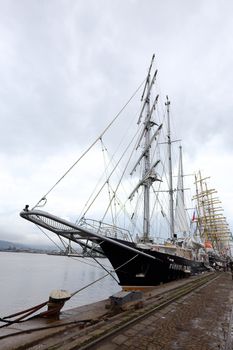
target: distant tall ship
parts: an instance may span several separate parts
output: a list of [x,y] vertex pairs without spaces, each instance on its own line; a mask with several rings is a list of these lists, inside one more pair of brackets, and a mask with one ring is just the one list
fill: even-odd
[[200,171],[195,175],[196,193],[193,199],[197,202],[196,213],[194,220],[196,223],[196,231],[199,237],[201,237],[205,244],[205,249],[208,254],[210,266],[214,268],[223,268],[228,265],[231,258],[231,249],[230,242],[232,242],[232,235],[228,224],[226,218],[223,214],[224,210],[221,206],[221,202],[217,195],[217,191],[213,188],[209,188],[208,183],[209,177],[203,177]]
[[[126,126],[126,122],[110,139],[111,145],[114,140],[120,143],[116,147],[117,152],[121,149],[123,154],[110,157],[103,172],[104,180],[98,183],[98,187],[90,200],[91,205],[86,205],[87,210],[83,213],[78,221],[72,222],[38,209],[47,201],[47,194],[31,211],[28,205],[19,215],[44,229],[54,232],[60,239],[74,242],[82,247],[98,254],[103,252],[111,263],[121,286],[125,289],[146,289],[162,283],[182,278],[207,270],[209,266],[208,255],[205,250],[204,244],[200,239],[196,239],[190,232],[190,221],[187,217],[185,202],[183,179],[182,148],[179,148],[180,160],[176,168],[178,174],[177,189],[173,185],[173,158],[172,139],[170,123],[170,103],[167,96],[163,112],[160,111],[158,94],[154,92],[156,84],[157,70],[153,69],[154,61],[153,57],[144,84],[139,112],[135,122],[137,130],[126,143],[124,136],[126,132],[133,133],[133,124]],[[108,150],[104,142],[109,131],[115,124],[119,117],[120,113],[80,158],[86,155],[99,141],[103,152]],[[159,225],[162,229],[162,242],[153,236]],[[87,211],[94,206],[95,219],[87,219]],[[108,195],[100,198],[103,191]],[[167,197],[169,205],[164,204]],[[100,217],[96,219],[96,215],[101,212]],[[126,146],[124,150],[122,144]]]

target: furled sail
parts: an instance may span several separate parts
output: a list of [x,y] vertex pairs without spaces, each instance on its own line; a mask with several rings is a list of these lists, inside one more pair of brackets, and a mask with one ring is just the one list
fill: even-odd
[[182,153],[182,149],[180,145],[180,154],[179,161],[178,176],[177,187],[176,196],[175,217],[175,233],[184,233],[189,232],[190,228],[189,226],[189,222],[187,217],[187,213],[185,207],[184,195],[183,174]]

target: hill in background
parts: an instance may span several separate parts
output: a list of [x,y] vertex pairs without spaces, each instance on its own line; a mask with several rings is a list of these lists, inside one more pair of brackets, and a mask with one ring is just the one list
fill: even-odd
[[19,251],[26,252],[42,253],[46,252],[57,251],[57,249],[52,246],[39,246],[33,247],[30,245],[25,244],[21,243],[12,242],[10,241],[0,240],[0,251],[2,251],[21,252]]

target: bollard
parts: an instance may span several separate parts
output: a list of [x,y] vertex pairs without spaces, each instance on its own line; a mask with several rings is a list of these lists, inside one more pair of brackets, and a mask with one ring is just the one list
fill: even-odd
[[64,290],[53,290],[50,294],[48,304],[47,302],[48,309],[49,310],[45,313],[47,318],[54,318],[59,319],[60,310],[61,310],[64,305],[66,301],[70,299],[71,295],[68,291]]
[[110,306],[111,310],[115,312],[124,311],[131,309],[137,309],[143,307],[143,293],[140,291],[130,291],[128,292],[124,291],[120,291],[114,295],[109,297],[111,305]]

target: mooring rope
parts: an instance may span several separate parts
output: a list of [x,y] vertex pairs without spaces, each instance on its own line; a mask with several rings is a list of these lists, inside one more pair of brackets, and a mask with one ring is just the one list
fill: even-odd
[[[30,318],[25,320],[25,318],[31,315],[35,312],[39,310],[48,304],[48,301],[47,301],[40,304],[25,310],[6,316],[2,318],[0,316],[0,322],[4,322],[5,324],[1,326],[0,325],[0,329],[6,327],[15,323],[19,323],[24,322],[29,320]],[[103,279],[109,275],[111,275],[118,270],[133,260],[139,255],[137,254],[119,266],[115,269],[111,271],[108,271],[107,273],[96,280],[77,290],[72,293],[70,299],[78,293],[84,290]],[[22,316],[12,321],[7,319],[19,316],[21,315],[23,315]],[[50,312],[44,311],[46,312],[42,312],[42,314],[46,314]]]
[[[6,316],[2,318],[0,318],[0,322],[4,322],[5,324],[1,326],[0,327],[1,328],[11,325],[15,323],[23,322],[24,319],[42,308],[47,305],[48,301],[47,301],[40,304],[25,310]],[[20,316],[16,319],[12,321],[7,319],[9,319],[15,317],[18,316]],[[19,315],[23,315],[21,316]]]

